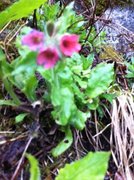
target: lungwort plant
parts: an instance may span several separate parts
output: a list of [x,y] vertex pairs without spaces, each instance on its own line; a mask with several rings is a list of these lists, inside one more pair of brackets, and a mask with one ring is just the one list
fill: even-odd
[[[19,36],[17,37],[16,44],[20,56],[10,63],[7,62],[1,50],[0,59],[0,77],[2,80],[6,89],[10,96],[10,100],[0,100],[0,105],[20,106],[25,103],[19,98],[16,92],[16,88],[20,90],[25,96],[30,104],[33,104],[38,101],[43,102],[47,101],[52,104],[53,108],[52,115],[54,120],[61,128],[61,129],[65,134],[65,138],[61,141],[57,147],[52,150],[53,155],[57,156],[64,152],[73,142],[71,127],[81,130],[85,127],[85,122],[90,116],[90,110],[96,108],[99,102],[99,97],[108,90],[114,78],[113,64],[108,64],[104,62],[99,64],[93,68],[92,63],[94,59],[94,54],[89,54],[87,58],[79,54],[81,47],[80,41],[83,42],[83,37],[76,34],[73,29],[72,32],[67,26],[63,26],[62,23],[68,20],[68,16],[64,16],[64,21],[63,18],[58,18],[55,22],[49,21],[44,23],[44,31],[35,30],[25,26],[21,31]],[[38,85],[40,76],[46,82],[46,86],[44,90],[44,94],[38,100],[37,92],[39,87]],[[25,111],[16,118],[17,121],[22,121],[27,115]]]

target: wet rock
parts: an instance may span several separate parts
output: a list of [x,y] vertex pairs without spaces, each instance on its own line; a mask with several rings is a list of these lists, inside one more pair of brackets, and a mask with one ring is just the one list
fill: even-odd
[[98,32],[103,28],[107,35],[106,42],[111,45],[117,50],[124,55],[125,55],[126,58],[132,58],[130,57],[134,56],[134,7],[130,6],[126,6],[128,7],[115,7],[112,9],[109,8],[104,14],[101,18],[103,20],[99,20],[96,24],[96,27]]
[[112,19],[112,23],[113,22],[117,24],[121,24],[119,25],[123,26],[129,30],[133,32],[134,32],[134,7],[130,6],[126,7],[114,7],[113,10],[109,9],[106,11],[104,16],[105,16],[107,19],[110,14],[110,19]]

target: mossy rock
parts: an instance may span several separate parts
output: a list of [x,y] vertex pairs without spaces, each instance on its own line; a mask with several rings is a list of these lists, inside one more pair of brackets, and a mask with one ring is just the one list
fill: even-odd
[[125,6],[129,6],[134,5],[134,0],[112,0],[110,4],[110,1],[104,0],[98,0],[97,5],[97,7],[96,14],[99,15],[107,8],[110,7],[120,6],[124,7]]

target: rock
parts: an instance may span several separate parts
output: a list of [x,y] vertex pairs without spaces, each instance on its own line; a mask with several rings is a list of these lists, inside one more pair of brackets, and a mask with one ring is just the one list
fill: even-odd
[[[103,30],[105,31],[107,35],[106,42],[111,45],[117,50],[128,58],[129,58],[132,56],[134,56],[134,7],[130,6],[125,7],[121,7],[117,6],[112,9],[109,8],[104,14],[101,18],[103,20],[99,20],[96,24],[97,31],[99,32],[102,27],[104,26]],[[110,21],[107,21],[108,20]]]
[[[134,32],[134,7],[130,6],[126,7],[114,7],[112,11],[111,10],[112,9],[108,9],[105,13],[105,16],[107,19],[110,13],[110,17],[114,23],[119,24],[124,27],[133,32]],[[111,13],[109,12],[111,11]]]

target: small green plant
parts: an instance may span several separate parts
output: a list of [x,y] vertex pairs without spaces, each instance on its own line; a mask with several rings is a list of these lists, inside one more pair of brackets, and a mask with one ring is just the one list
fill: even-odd
[[[61,143],[52,151],[53,155],[57,156],[64,152],[68,148],[69,148],[73,141],[72,133],[70,127],[73,127],[81,131],[85,126],[85,122],[90,116],[90,110],[97,108],[99,101],[99,96],[106,92],[110,85],[114,80],[114,73],[113,64],[101,63],[96,66],[97,67],[92,68],[92,63],[94,58],[94,54],[91,54],[86,57],[78,54],[81,48],[81,44],[79,42],[79,36],[75,33],[79,27],[78,24],[70,28],[71,23],[74,23],[75,19],[75,14],[69,6],[62,16],[58,18],[55,22],[50,21],[43,24],[44,28],[44,32],[32,29],[29,27],[24,27],[17,39],[16,44],[20,56],[10,63],[9,64],[1,50],[0,59],[0,77],[2,80],[6,89],[10,96],[10,100],[0,100],[1,105],[21,106],[23,103],[16,93],[15,88],[19,89],[24,94],[27,101],[31,104],[39,100],[36,93],[38,90],[38,82],[39,82],[37,74],[41,75],[42,79],[46,81],[46,86],[44,90],[44,94],[40,98],[42,102],[49,101],[53,106],[52,116],[56,123],[61,127],[61,131],[65,132],[65,137]],[[16,122],[20,122],[29,114],[24,112],[16,117]],[[82,37],[80,39],[82,42]]]

